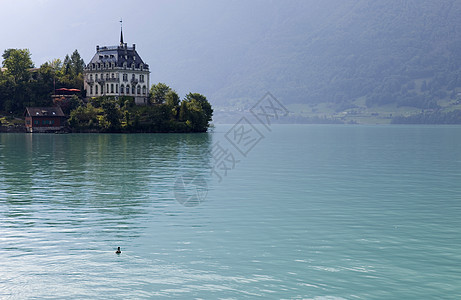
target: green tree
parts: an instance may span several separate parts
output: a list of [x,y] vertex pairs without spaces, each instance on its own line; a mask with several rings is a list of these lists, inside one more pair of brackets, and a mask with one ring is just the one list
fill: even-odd
[[57,87],[61,87],[74,88],[78,89],[83,90],[83,76],[84,62],[77,50],[75,50],[71,56],[66,55],[63,64],[62,62],[61,72],[58,72],[57,81]]
[[186,101],[182,101],[180,106],[179,115],[179,121],[184,122],[186,122],[187,121],[189,117],[189,113],[187,103]]
[[72,70],[71,61],[71,60],[68,54],[65,57],[62,67],[63,76],[64,75],[71,75]]
[[179,117],[179,113],[180,107],[179,108],[180,99],[178,94],[173,90],[171,90],[167,92],[165,96],[165,103],[168,107],[170,111],[172,119],[176,119]]
[[8,69],[4,72],[8,75],[13,76],[16,82],[29,80],[30,76],[29,69],[35,67],[31,59],[31,52],[27,49],[7,49],[2,56],[4,60],[2,63],[3,67]]
[[169,90],[165,95],[165,104],[171,107],[174,107],[179,106],[180,100],[179,95],[173,90]]
[[77,49],[72,53],[72,54],[70,59],[72,72],[75,76],[79,76],[78,75],[83,73],[84,67],[84,61],[81,57]]
[[103,121],[102,126],[106,131],[113,132],[120,130],[121,126],[121,113],[120,109],[116,106],[115,101],[114,101],[110,99],[107,99],[103,101],[101,106],[103,110]]
[[[22,113],[25,106],[31,103],[36,98],[33,86],[29,80],[32,79],[30,69],[34,66],[31,59],[31,55],[28,49],[6,49],[2,55],[3,59],[2,65],[6,68],[2,75],[0,94],[0,100],[1,108],[6,111],[18,115]],[[37,72],[34,72],[34,77],[37,77]]]
[[171,89],[169,86],[164,83],[153,84],[150,90],[150,98],[152,102],[156,104],[160,104],[164,103],[166,99],[166,95]]
[[205,96],[198,93],[190,93],[186,95],[185,100],[191,102],[193,100],[197,101],[199,105],[203,111],[206,122],[206,127],[210,126],[209,125],[209,122],[211,122],[213,113],[213,110],[210,104]]
[[85,106],[83,105],[78,107],[71,112],[68,122],[72,129],[80,131],[81,130],[96,129],[100,129],[98,121],[98,114],[100,109],[94,108],[90,103]]
[[53,59],[50,61],[48,63],[55,72],[58,72],[56,71],[61,70],[63,64],[61,60],[61,59],[57,58],[59,59]]

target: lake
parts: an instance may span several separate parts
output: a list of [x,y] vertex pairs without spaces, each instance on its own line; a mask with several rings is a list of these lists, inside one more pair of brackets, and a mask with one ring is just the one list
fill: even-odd
[[[366,126],[324,125],[273,125],[269,128],[249,124],[218,125],[211,134],[0,134],[0,299],[82,299],[147,298],[200,299],[461,299],[461,126]],[[118,246],[123,253],[114,254]]]

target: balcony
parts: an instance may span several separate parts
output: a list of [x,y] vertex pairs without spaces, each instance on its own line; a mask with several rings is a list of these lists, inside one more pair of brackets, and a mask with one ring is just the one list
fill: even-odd
[[133,84],[137,84],[139,82],[138,79],[131,79],[131,83]]
[[119,78],[99,78],[95,80],[99,83],[110,82],[118,82],[119,80]]

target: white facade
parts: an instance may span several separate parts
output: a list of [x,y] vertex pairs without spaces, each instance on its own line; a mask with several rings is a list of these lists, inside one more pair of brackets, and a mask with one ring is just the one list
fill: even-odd
[[84,70],[84,88],[86,92],[87,98],[103,96],[112,96],[116,97],[123,96],[131,96],[135,98],[135,103],[140,105],[147,104],[149,93],[149,79],[150,73],[148,65],[144,63],[136,51],[135,46],[131,47],[121,43],[120,46],[100,47],[96,46],[96,53],[91,61],[87,65]]

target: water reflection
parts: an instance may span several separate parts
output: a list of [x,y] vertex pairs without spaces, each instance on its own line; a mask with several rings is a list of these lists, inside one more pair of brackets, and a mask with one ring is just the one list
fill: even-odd
[[5,220],[0,226],[14,227],[19,226],[74,226],[78,234],[100,231],[107,234],[136,236],[141,226],[143,218],[151,218],[157,214],[164,212],[165,207],[178,204],[174,202],[173,191],[176,178],[185,174],[200,174],[206,181],[211,168],[210,162],[211,134],[155,134],[123,135],[87,134],[65,135],[43,134],[0,134],[0,213]]

